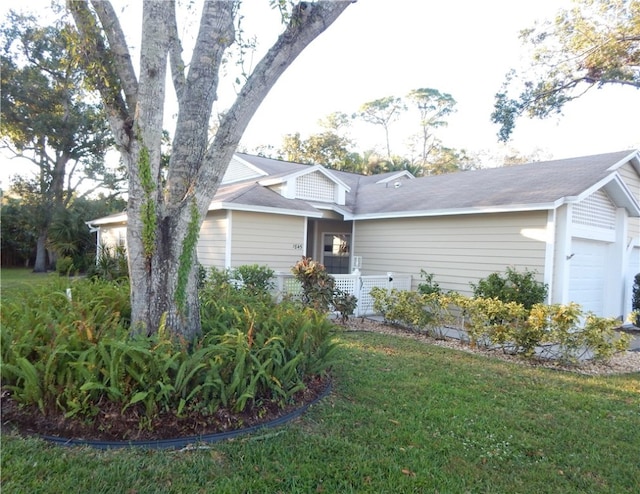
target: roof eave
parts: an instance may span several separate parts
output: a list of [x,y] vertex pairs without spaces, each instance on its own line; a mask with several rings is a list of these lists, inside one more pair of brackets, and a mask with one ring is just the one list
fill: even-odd
[[230,210],[250,212],[275,214],[284,215],[317,218],[322,218],[323,214],[319,211],[307,211],[274,207],[260,206],[223,202],[213,202],[209,207],[208,211],[221,210]]
[[640,150],[634,150],[628,155],[611,166],[608,170],[612,171],[616,171],[622,166],[629,162],[640,176]]
[[[583,200],[599,190],[604,189],[613,201],[616,207],[624,207],[631,217],[640,217],[640,204],[618,173],[615,171],[590,187],[577,196],[566,197],[564,202],[571,203],[575,203]],[[628,158],[624,163],[629,162]]]
[[544,204],[528,204],[500,206],[483,206],[467,208],[458,208],[391,212],[385,213],[374,213],[354,214],[348,219],[359,220],[388,219],[402,218],[423,217],[450,216],[476,214],[488,214],[533,211],[546,211],[554,209],[558,207],[559,203],[546,203]]
[[326,177],[338,185],[342,186],[347,192],[351,191],[350,186],[330,172],[327,169],[320,165],[314,165],[306,169],[297,171],[292,173],[277,177],[271,178],[268,177],[257,182],[263,186],[267,186],[276,185],[311,173],[318,172],[322,173]]
[[127,223],[128,217],[126,212],[117,215],[113,215],[96,219],[85,222],[89,227],[111,224],[118,224]]

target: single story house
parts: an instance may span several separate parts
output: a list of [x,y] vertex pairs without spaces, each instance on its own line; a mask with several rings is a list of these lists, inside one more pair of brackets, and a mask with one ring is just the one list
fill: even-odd
[[[633,278],[640,270],[640,154],[636,149],[604,154],[418,178],[405,171],[366,176],[327,169],[319,165],[305,165],[238,153],[233,158],[201,228],[197,257],[202,265],[223,268],[255,263],[267,265],[276,271],[286,273],[305,254],[323,263],[332,274],[348,273],[358,266],[363,275],[383,275],[390,272],[412,276],[414,289],[420,281],[420,269],[432,274],[442,288],[470,294],[470,284],[494,272],[504,272],[507,266],[532,271],[549,286],[548,303],[577,302],[600,316],[625,317],[630,312]],[[89,222],[98,232],[98,244],[112,245],[125,242],[126,212]]]

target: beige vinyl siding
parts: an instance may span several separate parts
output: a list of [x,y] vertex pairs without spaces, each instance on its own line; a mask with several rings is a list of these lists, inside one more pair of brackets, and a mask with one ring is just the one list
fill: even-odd
[[112,249],[117,246],[126,246],[126,233],[127,229],[126,225],[120,225],[116,226],[110,225],[105,225],[100,227],[100,234],[99,241],[100,245]]
[[305,228],[306,218],[274,214],[233,211],[232,215],[231,238],[231,267],[248,264],[268,265],[273,271],[289,273],[294,264],[302,257],[305,238]]
[[223,177],[222,182],[224,184],[235,182],[261,176],[258,172],[240,161],[234,157],[231,161]]
[[226,237],[228,229],[226,215],[226,211],[215,211],[207,214],[200,231],[200,235],[197,247],[198,260],[204,267],[215,267],[221,269],[225,268]]
[[[637,201],[640,202],[640,177],[636,171],[630,163],[625,163],[618,171],[623,180],[634,196]],[[630,237],[637,239],[640,237],[640,218],[629,218],[628,232]]]
[[544,266],[546,245],[542,238],[546,229],[547,211],[518,213],[482,214],[437,217],[357,221],[355,225],[355,238],[353,254],[363,257],[362,274],[381,274],[392,272],[412,275],[414,289],[420,281],[420,270],[435,274],[434,279],[443,289],[470,293],[469,282],[475,282],[493,272],[503,272],[507,266],[512,266],[521,271],[525,269],[538,270],[538,279],[542,282]]

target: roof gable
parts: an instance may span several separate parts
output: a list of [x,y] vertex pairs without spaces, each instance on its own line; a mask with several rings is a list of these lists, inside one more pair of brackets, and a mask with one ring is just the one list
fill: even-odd
[[234,155],[227,168],[221,182],[223,184],[228,184],[255,178],[263,177],[267,175],[267,173],[236,154]]
[[284,197],[291,199],[299,199],[344,205],[346,199],[346,195],[351,189],[348,185],[328,170],[318,164],[305,169],[301,169],[290,173],[282,174],[278,176],[265,178],[259,181],[259,185],[277,188]]

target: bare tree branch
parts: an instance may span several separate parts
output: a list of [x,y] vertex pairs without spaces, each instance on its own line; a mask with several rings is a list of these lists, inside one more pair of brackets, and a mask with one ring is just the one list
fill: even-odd
[[104,30],[109,43],[109,47],[114,57],[115,67],[122,85],[129,113],[133,112],[136,105],[138,89],[138,82],[135,73],[125,37],[117,16],[109,0],[90,0],[96,12]]
[[216,93],[219,80],[220,67],[225,50],[233,43],[235,35],[233,19],[234,9],[234,2],[204,2],[200,27],[188,73],[186,86],[181,97],[174,141],[167,180],[169,203],[176,204],[183,200],[189,191],[206,150],[208,138],[208,127],[201,125],[194,127],[194,122],[209,122],[213,105],[217,97]]
[[175,4],[174,0],[171,0],[172,8],[172,13],[166,26],[169,32],[170,44],[169,46],[170,64],[174,88],[177,96],[178,102],[182,100],[184,89],[186,83],[185,76],[185,71],[186,67],[182,55],[182,45],[178,33],[176,16],[175,11]]
[[67,0],[67,6],[73,17],[77,28],[81,35],[84,47],[85,66],[90,66],[95,69],[88,72],[91,82],[100,93],[107,110],[107,115],[114,133],[114,137],[118,145],[126,149],[130,145],[132,120],[126,103],[118,89],[120,86],[119,79],[114,67],[112,54],[106,46],[97,25],[96,20],[88,6],[87,0]]
[[[302,1],[294,6],[292,15],[285,30],[251,73],[231,108],[222,117],[218,131],[204,158],[204,166],[198,171],[197,182],[205,184],[211,190],[215,191],[222,177],[224,170],[219,165],[228,163],[251,119],[261,103],[278,79],[304,49],[310,43],[333,23],[352,2],[347,0],[311,3]],[[198,205],[200,211],[204,211],[212,198],[212,194],[203,195],[199,198]]]

